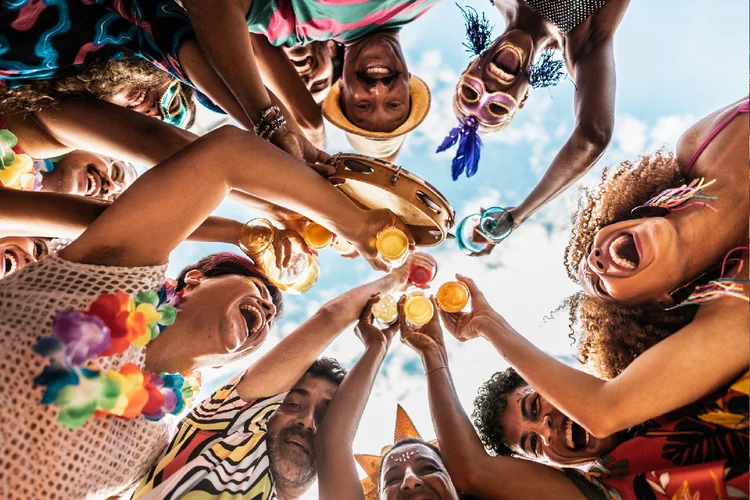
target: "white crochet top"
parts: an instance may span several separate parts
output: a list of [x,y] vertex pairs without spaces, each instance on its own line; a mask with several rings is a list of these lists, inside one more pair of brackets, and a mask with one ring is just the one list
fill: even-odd
[[[131,295],[141,291],[158,288],[164,283],[166,266],[126,268],[78,264],[51,255],[0,281],[0,498],[30,499],[35,498],[56,499],[105,498],[119,494],[133,487],[155,462],[168,443],[175,421],[168,417],[157,422],[148,421],[142,415],[130,421],[110,416],[105,418],[92,417],[82,428],[72,431],[58,424],[56,407],[39,404],[44,389],[33,385],[33,378],[41,372],[49,361],[32,350],[39,338],[51,335],[52,320],[57,311],[69,308],[85,309],[101,294],[122,291]],[[143,368],[146,349],[133,347],[125,353],[97,360],[100,369],[118,369],[126,363],[134,363]]]

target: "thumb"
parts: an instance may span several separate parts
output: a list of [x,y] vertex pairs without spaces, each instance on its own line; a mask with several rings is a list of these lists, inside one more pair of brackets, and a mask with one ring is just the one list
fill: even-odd
[[469,289],[472,301],[473,302],[478,300],[487,303],[486,299],[481,291],[472,279],[461,275],[456,273],[456,278],[461,282],[465,284]]

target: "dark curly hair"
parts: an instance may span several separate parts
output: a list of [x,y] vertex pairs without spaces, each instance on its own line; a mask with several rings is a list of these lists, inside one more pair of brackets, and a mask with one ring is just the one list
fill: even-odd
[[184,268],[177,277],[177,291],[181,290],[186,286],[185,277],[189,271],[198,270],[205,276],[209,278],[225,275],[237,275],[256,278],[262,282],[270,293],[272,301],[276,308],[276,314],[269,326],[278,321],[283,316],[283,301],[281,291],[274,285],[270,281],[263,271],[258,267],[247,257],[230,252],[222,252],[209,255],[195,263]]
[[[624,306],[591,298],[582,292],[566,299],[557,311],[568,308],[570,321],[571,338],[577,345],[577,358],[599,376],[609,379],[616,376],[644,351],[692,321],[697,307],[684,307],[668,311],[654,303],[646,303],[635,306]],[[618,222],[631,219],[631,209],[644,203],[664,190],[682,185],[687,182],[673,154],[658,151],[651,155],[642,156],[634,162],[626,161],[614,168],[605,168],[599,185],[594,188],[581,187],[578,207],[573,217],[570,241],[565,251],[564,261],[568,275],[574,282],[579,283],[578,274],[579,267],[598,231],[605,227]]]
[[474,402],[474,410],[472,414],[473,421],[481,440],[485,447],[497,456],[508,456],[514,454],[504,442],[504,430],[500,423],[499,418],[507,406],[508,396],[515,390],[528,384],[511,366],[505,370],[494,374],[491,378],[480,387]]
[[565,300],[558,310],[567,309],[569,313],[570,336],[575,348],[575,356],[591,372],[603,379],[611,379],[617,376],[641,354],[654,345],[679,330],[692,321],[697,311],[697,306],[682,307],[671,310],[665,310],[657,304],[645,304],[638,306],[623,306],[609,302],[603,302],[580,292]]
[[[128,57],[120,60],[110,60],[91,63],[53,79],[38,80],[13,88],[0,86],[0,115],[23,114],[32,113],[56,105],[61,98],[66,97],[78,98],[89,97],[105,100],[126,88],[134,90],[149,90],[155,88],[166,87],[175,77],[145,60],[135,57]],[[191,127],[196,115],[193,89],[186,85],[182,85],[191,118],[185,128]]]
[[307,375],[325,378],[334,383],[337,387],[342,382],[347,373],[346,369],[342,367],[336,359],[325,357],[321,357],[312,364],[304,374]]

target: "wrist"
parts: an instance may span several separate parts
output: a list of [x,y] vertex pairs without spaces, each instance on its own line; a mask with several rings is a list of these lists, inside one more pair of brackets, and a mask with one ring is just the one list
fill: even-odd
[[376,355],[384,356],[387,351],[388,347],[388,341],[384,338],[380,339],[371,339],[366,341],[365,346],[365,352],[370,352]]
[[447,355],[442,347],[435,346],[435,347],[426,348],[419,353],[422,359],[423,365],[426,371],[443,366],[447,366]]

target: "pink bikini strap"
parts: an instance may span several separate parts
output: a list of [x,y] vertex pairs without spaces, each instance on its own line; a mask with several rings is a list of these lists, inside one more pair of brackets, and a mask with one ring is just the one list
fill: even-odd
[[750,99],[743,101],[739,106],[712,131],[696,151],[685,168],[683,173],[687,174],[703,151],[710,143],[738,114],[750,112]]

